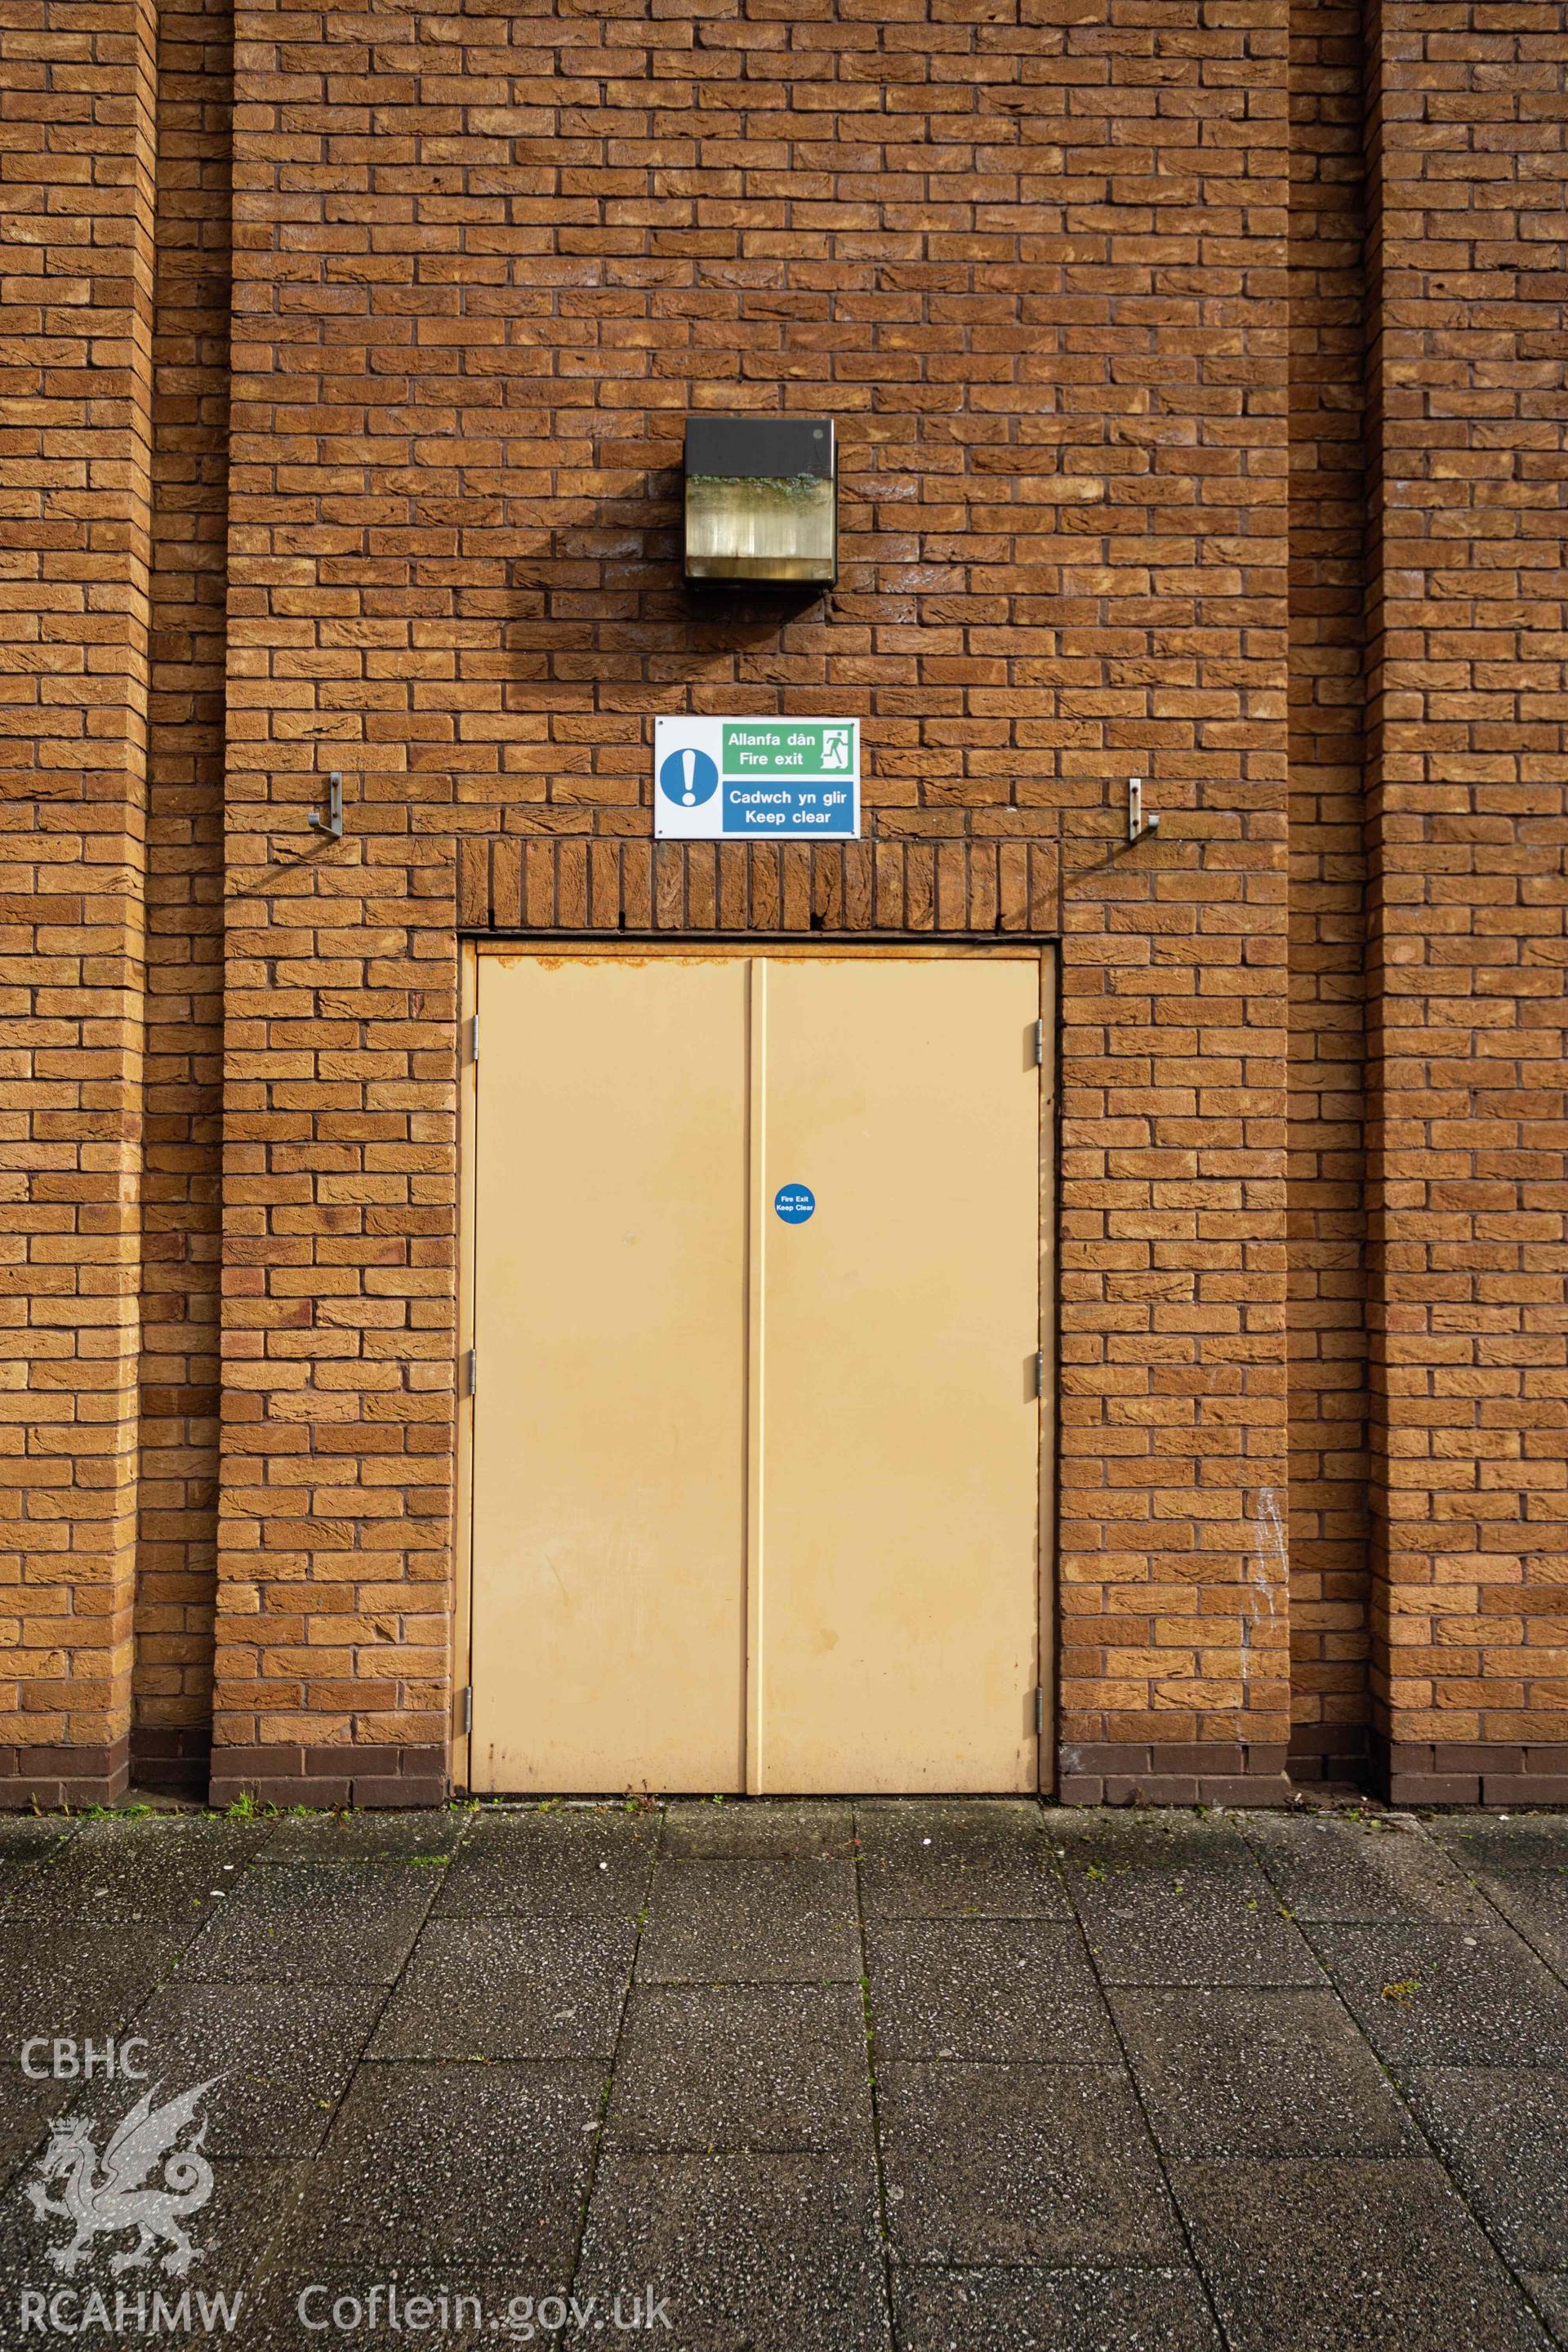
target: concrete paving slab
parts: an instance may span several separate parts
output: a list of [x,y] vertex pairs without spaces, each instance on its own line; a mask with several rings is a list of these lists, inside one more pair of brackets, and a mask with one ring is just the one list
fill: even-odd
[[1071,1906],[1048,1861],[1001,1854],[963,1856],[949,1866],[932,1858],[911,1855],[862,1864],[865,1916],[869,1920],[969,1918],[1037,1918],[1068,1925],[1073,1916]]
[[607,2130],[610,2143],[643,2151],[826,2153],[858,2143],[868,2155],[872,2140],[869,2081],[863,2000],[857,1984],[638,1986],[626,2010]]
[[[153,1928],[90,1926],[67,1916],[55,1927],[44,1921],[0,1922],[0,2179],[10,2176],[41,2136],[50,2116],[68,2104],[80,2089],[80,2045],[89,2040],[100,2046],[121,2032],[179,1958],[183,1938]],[[45,2046],[27,2048],[37,2036]]]
[[40,1920],[0,1922],[0,2063],[17,2057],[21,2042],[33,2035],[81,2040],[113,2033],[144,2000],[159,1979],[173,1970],[185,1945],[184,1937],[154,1927],[95,1927],[68,1916],[56,1924]]
[[667,1858],[721,1860],[853,1859],[856,1850],[853,1807],[829,1801],[784,1801],[756,1799],[670,1802],[666,1811],[662,1853]]
[[403,2268],[442,2267],[451,2280],[519,2271],[568,2278],[608,2072],[596,2063],[428,2065],[376,2062],[360,2070],[314,2167],[290,2252],[292,2275],[310,2279],[322,2263],[384,2278]]
[[1324,1927],[1307,1930],[1319,1955],[1368,2040],[1388,2064],[1396,2068],[1429,2064],[1528,2065],[1558,2063],[1568,2048],[1568,1992],[1520,1941],[1500,1929],[1423,1926]]
[[1568,1982],[1568,1873],[1552,1868],[1514,1872],[1488,1868],[1479,1874],[1479,1885],[1497,1913],[1522,1937],[1560,1979]]
[[[244,2334],[244,2352],[298,2352],[313,2344],[330,2347],[331,2352],[411,2352],[411,2347],[428,2347],[430,2352],[477,2352],[560,2340],[545,2335],[563,2287],[543,2274],[508,2270],[493,2276],[469,2273],[455,2283],[448,2265],[401,2266],[393,2277],[327,2262],[308,2275],[285,2260],[279,2271],[258,2283]],[[589,2339],[580,2335],[563,2339],[582,2346]]]
[[1518,2268],[1550,2270],[1568,2257],[1568,2052],[1564,2048],[1563,2066],[1533,2068],[1480,2066],[1415,2069],[1399,2075],[1400,2087],[1468,2206],[1506,2258]]
[[1032,2060],[1060,2063],[1113,2061],[1120,2054],[1105,2001],[1084,1954],[1079,1929],[1034,1919],[882,1921],[868,1928],[866,1937],[877,2059]]
[[891,2063],[877,2073],[878,2114],[891,2235],[898,2258],[910,2263],[1125,2266],[1179,2263],[1184,2249],[1155,2153],[1125,2071],[1118,2067]]
[[1425,2155],[1425,2147],[1376,2059],[1331,1990],[1289,1988],[1210,1988],[1194,1990],[1125,1989],[1111,1991],[1110,2003],[1156,2141],[1167,2157],[1253,2158]]
[[1520,1933],[1560,1978],[1568,1982],[1568,1814],[1537,1814],[1521,1817],[1447,1816],[1430,1824],[1434,1840],[1473,1881],[1478,1893]]
[[858,1979],[861,1969],[854,1865],[830,1860],[756,1863],[680,1861],[662,1864],[637,1962],[638,1982],[818,1982]]
[[183,1981],[371,1983],[390,1984],[401,1970],[434,1897],[436,1874],[391,1864],[279,1864],[247,1873],[184,1954],[180,1971]]
[[1065,1847],[1065,1878],[1098,1971],[1107,1984],[1186,1986],[1207,1984],[1321,1984],[1323,1978],[1312,1953],[1237,1830],[1226,1824],[1179,1816],[1131,1816],[1101,1812],[1060,1828],[1058,1842]]
[[856,1806],[856,1829],[860,1838],[860,1889],[868,1919],[1073,1919],[1041,1807],[1034,1801],[981,1801],[954,1797],[940,1801],[893,1800]]
[[637,1928],[629,1920],[526,1918],[433,1919],[426,1926],[382,2018],[370,2054],[376,2058],[441,2060],[608,2057],[614,2050],[637,1946]]
[[[211,2186],[203,2203],[177,2219],[192,2258],[183,2275],[164,2270],[175,2242],[159,2236],[144,2266],[114,2271],[114,2260],[137,2251],[140,2232],[132,2226],[108,2227],[90,2236],[77,2264],[67,2276],[50,2261],[50,2249],[69,2245],[76,2234],[73,2221],[58,2214],[39,2215],[20,2194],[6,2197],[0,2213],[0,2341],[8,2347],[75,2340],[126,2352],[138,2342],[233,2344],[251,2352],[250,2333],[260,2276],[297,2212],[308,2169],[304,2165],[213,2162]],[[62,2201],[63,2180],[58,2177],[38,2182],[51,2201]]]
[[1221,2340],[1196,2270],[1170,2268],[1127,2271],[1008,2269],[925,2271],[899,2269],[894,2277],[895,2327],[900,2352],[1221,2352]]
[[862,1801],[855,1810],[860,1848],[862,1900],[868,1919],[969,1917],[1032,1917],[1070,1922],[1073,1914],[1062,1887],[1042,1808],[1034,1801],[925,1800]]
[[13,2053],[0,2067],[0,2190],[30,2162],[47,2133],[50,2118],[70,2103],[72,2085],[51,2081],[36,2083],[22,2077]]
[[1463,1867],[1500,1868],[1512,1872],[1537,1870],[1568,1871],[1568,1811],[1552,1813],[1495,1814],[1456,1813],[1436,1817],[1426,1824],[1427,1833]]
[[[163,1985],[136,2014],[133,2032],[146,2045],[137,2060],[161,2100],[215,2076],[215,2089],[204,2103],[205,2152],[213,2158],[243,2162],[307,2158],[319,2150],[372,2034],[383,1999],[380,1989],[286,1984],[189,1984],[178,1979]],[[79,2094],[73,2105],[97,2126],[119,2116],[127,2102],[123,2083],[97,2084]]]
[[595,2187],[575,2293],[595,2294],[610,2308],[617,2293],[629,2297],[647,2282],[667,2307],[668,2326],[651,2339],[687,2352],[890,2352],[885,2267],[877,2226],[874,2177],[868,2161],[802,2155],[658,2156],[606,2149]]
[[1450,1858],[1414,1823],[1378,1815],[1316,1813],[1303,1817],[1260,1812],[1245,1817],[1244,1834],[1283,1902],[1301,1921],[1378,1923],[1404,1920],[1489,1925],[1483,1899]]
[[[0,1921],[0,2223],[33,2222],[20,2192],[55,2112],[74,2101],[101,2143],[124,2083],[26,2082],[16,2058],[25,2032],[82,2040],[144,2029],[169,2083],[224,2075],[206,2104],[207,2151],[237,2179],[300,2179],[300,2196],[247,2283],[244,2352],[293,2352],[320,2340],[401,2352],[420,2334],[369,2305],[374,2286],[478,2288],[481,2315],[445,2326],[451,2345],[494,2344],[506,2301],[588,2291],[574,2261],[587,2197],[600,2221],[601,2279],[643,2290],[606,2249],[663,2247],[681,2277],[694,2344],[834,2352],[863,2335],[888,2352],[882,2283],[890,2253],[907,2351],[1215,2349],[1140,2097],[1203,2225],[1233,2326],[1227,2352],[1522,2352],[1552,2314],[1568,2344],[1556,2216],[1567,2208],[1568,1993],[1529,1948],[1552,1933],[1565,1881],[1554,1821],[1484,1823],[1484,1858],[1467,1858],[1488,1907],[1447,1919],[1457,1834],[1131,1812],[1074,1818],[1009,1800],[866,1804],[867,1839],[838,1853],[845,1804],[539,1807],[480,1812],[455,1847],[451,1811],[348,1822],[291,1816],[154,1846],[169,1822],[60,1822],[65,1843],[16,1832],[0,1882],[27,1881],[39,1916]],[[305,2331],[287,2296],[320,2281],[362,2301],[352,2328]],[[1372,2045],[1403,2066],[1438,2155],[1409,2137]],[[864,1928],[879,2027],[872,2099],[860,1956],[867,1889],[889,1909]],[[1058,1843],[1089,1932],[1051,1916]],[[1323,1952],[1356,2020],[1326,1981],[1277,1984],[1284,1968]],[[626,1978],[639,1912],[668,1974]],[[465,2064],[423,2055],[476,2039],[494,2054]],[[62,1866],[90,1828],[95,1874]],[[1191,1969],[1169,1986],[1137,1973]]]
[[1047,1830],[1047,1811],[1036,1798],[895,1797],[857,1799],[855,1805],[858,1832],[866,1860],[882,1859],[913,1847],[951,1861],[987,1854],[1031,1856],[1043,1846],[1048,1851]]
[[439,1912],[449,1916],[513,1916],[636,1918],[645,1906],[660,1827],[658,1816],[618,1806],[544,1808],[477,1812],[450,1868],[440,1874]]
[[36,1816],[19,1813],[0,1813],[0,1906],[9,1899],[12,1889],[7,1881],[9,1869],[27,1867],[38,1861],[58,1856],[65,1842],[82,1825],[77,1820],[64,1815]]
[[86,1819],[56,1854],[30,1872],[11,1900],[6,1916],[12,1919],[76,1919],[100,1925],[140,1924],[194,1933],[210,1914],[213,1903],[229,1895],[263,1843],[266,1832],[257,1823],[201,1815],[151,1815],[141,1819]]
[[431,1811],[397,1811],[291,1813],[273,1823],[257,1858],[259,1862],[399,1860],[435,1864],[451,1855],[465,1836],[473,1817],[467,1807]]
[[1542,2352],[1548,2339],[1517,2287],[1435,2162],[1256,2162],[1247,2160],[1173,2165],[1173,2185],[1233,2352]]
[[1527,2274],[1522,2281],[1552,2339],[1557,2344],[1568,2345],[1568,2269]]

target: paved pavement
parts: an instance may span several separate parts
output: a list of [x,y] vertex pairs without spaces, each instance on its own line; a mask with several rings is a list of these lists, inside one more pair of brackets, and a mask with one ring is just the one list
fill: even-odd
[[[237,1819],[195,1815],[0,1821],[0,2345],[198,2339],[205,2294],[212,2335],[258,2352],[532,2342],[643,2342],[706,2352],[1536,2352],[1568,2340],[1568,1817],[1079,1813],[1018,1802],[721,1803]],[[151,2217],[145,2267],[110,2268]],[[183,2233],[199,2252],[184,2277],[160,2267]],[[54,2269],[49,2252],[80,2236],[80,2264]]]

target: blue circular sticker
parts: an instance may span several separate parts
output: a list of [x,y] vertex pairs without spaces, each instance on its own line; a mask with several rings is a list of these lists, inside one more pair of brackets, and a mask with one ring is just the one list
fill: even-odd
[[666,797],[678,805],[691,807],[700,805],[711,797],[719,782],[719,770],[713,758],[703,751],[689,748],[669,753],[659,768],[659,784]]
[[791,1224],[803,1223],[812,1216],[816,1206],[815,1196],[809,1188],[801,1184],[789,1184],[780,1188],[775,1195],[773,1205],[775,1213],[782,1221]]

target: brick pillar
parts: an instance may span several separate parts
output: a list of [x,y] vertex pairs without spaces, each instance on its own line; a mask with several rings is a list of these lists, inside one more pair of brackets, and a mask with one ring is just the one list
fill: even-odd
[[147,1047],[144,1138],[139,1521],[132,1766],[138,1783],[205,1793],[210,1736],[217,1471],[222,1018],[223,702],[226,555],[232,0],[168,0],[159,15],[157,305],[154,347],[153,656],[149,719],[147,901]]
[[1564,115],[1568,37],[1559,6],[1381,0],[1369,23],[1369,149],[1373,200],[1369,386],[1373,534],[1369,608],[1369,1120],[1378,1722],[1394,1797],[1442,1801],[1568,1796],[1568,1650],[1563,1641],[1564,1447],[1564,723],[1561,668],[1563,615]]
[[[444,1792],[448,1717],[456,1232],[456,953],[451,766],[461,622],[448,572],[466,516],[462,499],[418,474],[423,431],[451,435],[461,390],[433,321],[458,310],[455,283],[415,282],[426,173],[401,151],[405,184],[386,182],[370,102],[378,72],[404,89],[402,43],[419,40],[415,19],[387,20],[391,45],[368,62],[356,21],[261,5],[237,11],[226,719],[222,1425],[212,1796],[220,1802],[245,1789],[318,1802],[437,1801]],[[324,843],[307,824],[334,768],[345,772],[349,823],[342,843]],[[362,79],[346,111],[334,91],[342,67]],[[413,367],[416,312],[429,347]]]
[[1290,79],[1289,921],[1290,1038],[1289,1194],[1292,1774],[1300,1780],[1360,1780],[1365,1772],[1368,1738],[1368,1583],[1363,1171],[1364,848],[1363,844],[1364,521],[1363,247],[1365,229],[1361,0],[1292,0]]
[[5,1318],[0,1476],[0,1804],[112,1798],[126,1782],[135,1526],[139,1125],[142,1018],[142,876],[149,609],[149,476],[156,26],[152,6],[54,0],[0,35],[5,85],[16,98],[0,126],[15,224],[0,257],[11,409],[4,466],[1,667],[5,670],[5,1099],[0,1207],[8,1258],[26,1276]]
[[[1194,12],[1118,10],[1071,101],[1075,122],[1098,135],[1064,166],[1095,233],[1070,241],[1059,311],[1061,349],[1040,362],[1092,446],[1071,454],[1075,471],[1102,478],[1103,510],[1059,517],[1041,552],[1061,567],[1038,614],[1060,631],[1041,675],[1052,682],[1063,801],[1061,1724],[1060,1792],[1068,1798],[1283,1798],[1289,1724],[1285,1273],[1287,803],[1287,8],[1258,4]],[[1163,827],[1157,841],[1121,846],[1127,772],[1142,773]]]

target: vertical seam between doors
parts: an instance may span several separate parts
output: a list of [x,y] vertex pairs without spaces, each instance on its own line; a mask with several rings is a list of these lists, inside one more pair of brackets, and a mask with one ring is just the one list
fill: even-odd
[[765,1548],[764,1507],[764,1295],[767,1234],[765,1210],[767,960],[754,957],[748,962],[747,1150],[748,1206],[745,1317],[746,1381],[745,1569],[746,1671],[743,1784],[749,1795],[762,1793],[765,1773],[763,1703]]

